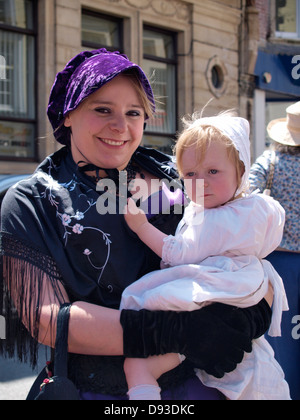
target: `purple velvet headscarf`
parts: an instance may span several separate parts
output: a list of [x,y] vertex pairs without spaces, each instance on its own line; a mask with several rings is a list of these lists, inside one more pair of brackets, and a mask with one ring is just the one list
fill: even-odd
[[66,65],[65,69],[57,74],[50,96],[47,114],[54,131],[54,135],[57,141],[65,145],[70,145],[70,129],[64,126],[62,123],[66,115],[77,108],[83,100],[106,84],[121,73],[131,69],[135,71],[152,106],[153,112],[155,112],[155,102],[153,92],[151,86],[147,77],[143,71],[138,65],[131,62],[126,56],[116,52],[110,52],[103,48],[98,50],[82,52],[76,56]]

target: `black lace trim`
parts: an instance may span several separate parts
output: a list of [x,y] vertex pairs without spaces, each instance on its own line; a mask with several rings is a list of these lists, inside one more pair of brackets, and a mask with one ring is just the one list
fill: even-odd
[[32,244],[19,239],[5,232],[1,232],[0,239],[0,255],[14,258],[19,260],[24,261],[44,271],[48,275],[61,281],[61,276],[58,270],[55,262],[50,256],[43,253]]

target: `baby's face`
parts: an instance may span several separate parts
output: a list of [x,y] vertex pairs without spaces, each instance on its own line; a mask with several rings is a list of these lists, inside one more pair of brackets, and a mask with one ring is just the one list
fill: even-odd
[[[207,209],[220,207],[234,198],[238,186],[237,171],[235,166],[229,158],[227,150],[225,145],[219,142],[212,142],[207,149],[206,154],[200,163],[194,145],[189,148],[183,153],[182,160],[182,171],[186,189],[188,195],[193,202],[204,205]],[[203,179],[202,183],[198,181]]]

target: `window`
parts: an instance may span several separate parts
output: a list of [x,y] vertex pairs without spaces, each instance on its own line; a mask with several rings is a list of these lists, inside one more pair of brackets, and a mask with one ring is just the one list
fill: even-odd
[[176,78],[177,80],[176,41],[176,34],[147,27],[145,27],[143,34],[143,43],[144,53],[143,68],[152,82],[152,85],[156,99],[157,110],[155,116],[148,122],[144,140],[145,146],[155,147],[167,153],[171,153],[172,148],[177,128],[177,109],[176,104],[177,94],[176,96],[177,87]]
[[122,37],[123,29],[122,20],[120,19],[102,15],[92,11],[86,10],[82,10],[82,45],[87,48],[96,49],[103,47],[109,50],[113,51],[117,50],[121,52],[123,51]]
[[300,0],[276,0],[276,33],[277,37],[294,39],[300,38]]
[[36,134],[36,111],[35,88],[36,77],[35,62],[35,41],[36,36],[35,27],[35,10],[36,2],[33,0],[0,0],[0,53],[1,57],[0,64],[1,69],[0,76],[0,158],[25,159],[34,159],[36,154],[35,142]]

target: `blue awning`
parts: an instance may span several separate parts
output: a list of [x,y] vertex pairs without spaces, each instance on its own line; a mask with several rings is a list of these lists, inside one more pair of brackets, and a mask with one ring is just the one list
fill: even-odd
[[260,50],[258,56],[256,65],[255,74],[257,77],[257,87],[262,90],[276,92],[282,94],[295,96],[296,97],[300,97],[300,47],[293,51],[286,51],[288,50],[280,47],[277,51],[274,47],[270,50]]

